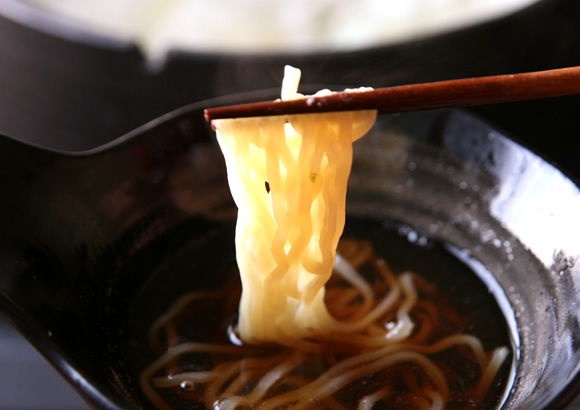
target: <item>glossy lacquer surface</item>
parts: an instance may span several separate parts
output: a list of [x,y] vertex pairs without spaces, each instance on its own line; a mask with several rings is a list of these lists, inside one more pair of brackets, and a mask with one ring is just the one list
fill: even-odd
[[[210,102],[187,107],[148,124],[100,149],[71,155],[32,147],[2,136],[0,140],[0,184],[4,194],[0,206],[0,306],[10,320],[93,407],[102,408],[139,408],[147,406],[138,386],[138,375],[129,371],[126,359],[128,318],[140,317],[133,304],[151,283],[159,282],[155,275],[168,258],[193,240],[200,244],[215,235],[217,223],[232,219],[236,214],[226,183],[225,167],[213,135],[201,112],[208,105],[263,99],[266,95]],[[578,309],[580,279],[575,261],[580,252],[575,236],[580,226],[575,210],[580,208],[580,191],[575,183],[552,165],[471,115],[460,111],[436,111],[381,117],[370,133],[356,144],[347,205],[347,215],[379,217],[409,225],[418,233],[454,245],[461,257],[475,261],[492,273],[481,279],[499,285],[495,291],[514,330],[516,357],[514,385],[505,400],[505,408],[533,409],[563,406],[577,394],[580,358]],[[186,280],[162,286],[151,305],[167,303],[184,291]],[[220,250],[199,248],[214,254],[216,262],[220,257]]]

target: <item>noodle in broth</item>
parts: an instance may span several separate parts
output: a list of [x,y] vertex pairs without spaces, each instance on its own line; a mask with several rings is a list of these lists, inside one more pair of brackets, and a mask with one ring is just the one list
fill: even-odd
[[[159,408],[167,407],[159,392],[173,388],[189,391],[208,408],[230,409],[243,408],[275,409],[284,408],[348,408],[371,409],[377,403],[394,403],[394,408],[443,409],[450,402],[450,385],[458,376],[441,365],[438,356],[452,350],[477,366],[471,377],[461,376],[464,399],[452,399],[466,408],[477,408],[509,353],[505,346],[486,353],[480,340],[468,334],[440,334],[436,324],[441,321],[438,302],[423,296],[430,293],[430,285],[410,271],[395,275],[366,240],[339,240],[344,228],[346,189],[352,158],[352,142],[363,135],[373,124],[376,112],[363,111],[214,121],[219,143],[226,161],[231,192],[239,210],[236,231],[236,252],[242,287],[238,321],[228,332],[229,339],[216,343],[182,342],[172,321],[189,305],[219,303],[223,296],[219,291],[186,294],[152,325],[149,342],[160,355],[141,375],[141,385],[146,396]],[[283,87],[283,99],[296,97],[296,77]],[[194,356],[200,358],[193,370],[182,370],[181,362]],[[344,390],[357,391],[345,403]]]

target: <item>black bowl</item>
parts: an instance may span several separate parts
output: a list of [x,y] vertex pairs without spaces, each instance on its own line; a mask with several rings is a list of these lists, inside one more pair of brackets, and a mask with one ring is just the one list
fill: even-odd
[[[168,114],[103,147],[80,153],[64,153],[30,146],[5,137],[0,139],[0,182],[4,195],[0,207],[0,272],[0,306],[8,318],[92,406],[99,408],[139,408],[148,407],[139,387],[137,370],[148,360],[134,357],[143,342],[131,336],[139,321],[149,321],[152,312],[160,312],[188,288],[212,285],[212,272],[234,263],[232,227],[236,211],[228,191],[223,161],[209,126],[203,120],[202,109],[209,105],[241,101],[241,98],[196,104]],[[576,237],[579,227],[580,190],[574,182],[554,166],[471,115],[461,111],[436,111],[381,117],[369,135],[357,142],[347,202],[347,215],[379,217],[409,226],[418,234],[451,244],[461,257],[486,267],[490,273],[481,278],[496,289],[495,293],[512,328],[516,355],[513,385],[505,400],[505,408],[535,409],[564,407],[580,390],[580,330],[580,273],[575,263],[580,251]],[[254,95],[250,99],[263,99],[267,95]],[[200,268],[200,260],[211,261]]]

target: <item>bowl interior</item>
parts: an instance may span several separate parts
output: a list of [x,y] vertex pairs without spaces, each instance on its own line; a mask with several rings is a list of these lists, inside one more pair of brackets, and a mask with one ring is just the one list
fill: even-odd
[[[3,275],[0,280],[0,304],[10,319],[89,401],[97,407],[148,407],[139,386],[138,373],[151,358],[151,353],[135,354],[145,350],[145,330],[153,317],[163,311],[186,290],[217,287],[222,281],[219,274],[234,267],[233,232],[236,211],[228,190],[224,166],[217,144],[200,111],[206,103],[185,108],[147,125],[108,146],[81,154],[56,153],[23,145],[8,139],[1,139],[0,176],[6,195],[0,216],[5,235],[0,239]],[[579,278],[575,261],[580,251],[573,238],[579,227],[574,210],[580,206],[580,191],[572,181],[541,158],[464,111],[435,111],[381,117],[369,134],[355,144],[354,160],[347,201],[347,220],[369,217],[390,223],[405,240],[420,243],[422,238],[444,244],[447,251],[471,267],[496,299],[505,316],[515,353],[511,385],[504,398],[504,408],[533,409],[562,406],[577,394],[580,357],[578,328]]]
[[468,263],[487,285],[504,311],[508,324],[517,331],[512,335],[517,349],[514,384],[505,401],[504,408],[545,408],[558,405],[558,400],[564,400],[566,389],[571,389],[578,370],[578,351],[574,346],[577,339],[578,271],[575,263],[580,250],[571,233],[579,226],[574,209],[579,203],[580,193],[576,184],[541,158],[478,120],[460,111],[433,113],[417,113],[410,116],[385,117],[358,148],[349,192],[351,213],[367,213],[406,223],[421,236],[440,239],[455,248],[452,252]]

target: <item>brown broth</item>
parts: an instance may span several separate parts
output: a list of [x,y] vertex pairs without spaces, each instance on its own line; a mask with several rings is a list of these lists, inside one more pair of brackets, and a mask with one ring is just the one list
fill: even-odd
[[[127,324],[127,352],[129,377],[136,377],[162,352],[155,352],[147,341],[147,334],[152,323],[178,298],[189,290],[210,289],[224,291],[223,295],[210,302],[192,303],[177,316],[174,325],[180,341],[229,343],[227,328],[236,321],[239,296],[241,289],[237,273],[233,243],[233,223],[213,225],[200,239],[191,242],[167,256],[167,260],[159,266],[140,294]],[[429,239],[420,237],[407,227],[371,219],[357,219],[349,218],[343,237],[372,241],[376,254],[384,258],[396,274],[410,269],[426,280],[426,285],[419,286],[422,298],[440,308],[440,326],[437,332],[437,338],[450,334],[463,333],[472,334],[481,340],[487,352],[501,345],[514,349],[504,315],[487,287],[469,267],[450,252],[448,245]],[[455,347],[431,357],[445,373],[451,392],[447,407],[451,409],[497,408],[506,390],[512,365],[511,355],[505,362],[493,383],[483,404],[474,405],[464,393],[479,377],[478,367],[470,351]],[[352,383],[335,393],[334,399],[348,408],[355,408],[360,398],[388,380],[400,394],[386,402],[380,401],[374,409],[411,409],[413,396],[401,380],[401,376],[411,378],[418,370],[415,365],[400,364]],[[181,388],[159,390],[161,397],[173,408],[206,408],[202,400],[204,386],[184,384]],[[334,360],[342,355],[340,344],[330,342],[324,355],[310,355],[298,368],[297,376],[315,378]],[[198,354],[190,355],[174,364],[181,370],[211,369],[226,358],[221,355]],[[276,347],[263,348],[264,356],[279,354],[283,349]],[[290,383],[281,382],[277,387],[279,392],[290,388]],[[420,308],[410,313],[420,318]],[[312,408],[327,408],[323,403],[316,407],[314,402]]]

